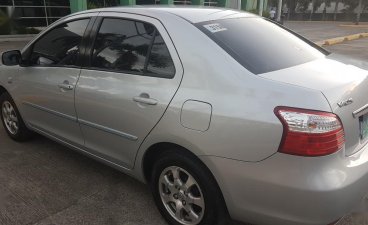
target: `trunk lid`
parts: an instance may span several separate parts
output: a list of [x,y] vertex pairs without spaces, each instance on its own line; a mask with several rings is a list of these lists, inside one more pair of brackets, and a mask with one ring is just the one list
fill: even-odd
[[[351,155],[360,150],[367,143],[368,138],[361,138],[362,133],[368,134],[368,117],[363,117],[368,114],[368,64],[358,61],[349,61],[342,57],[337,57],[331,55],[326,58],[317,60],[285,69],[259,75],[262,77],[269,79],[302,87],[321,91],[328,101],[331,107],[333,113],[337,114],[341,120],[344,128],[346,141],[345,146],[345,155]],[[352,65],[353,63],[359,67]]]

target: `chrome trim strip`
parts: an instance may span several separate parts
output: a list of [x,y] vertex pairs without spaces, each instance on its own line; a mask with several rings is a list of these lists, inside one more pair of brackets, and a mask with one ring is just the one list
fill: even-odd
[[24,105],[27,105],[40,110],[46,112],[50,113],[55,115],[72,121],[77,122],[77,118],[72,116],[67,115],[53,110],[49,109],[46,108],[29,102],[23,102]]
[[353,117],[355,118],[360,116],[364,114],[365,114],[368,109],[368,104],[365,105],[358,109],[353,112]]
[[120,136],[127,139],[134,141],[138,140],[138,137],[132,135],[119,131],[113,129],[100,125],[90,122],[80,119],[78,119],[79,123],[96,129],[113,134],[119,136]]

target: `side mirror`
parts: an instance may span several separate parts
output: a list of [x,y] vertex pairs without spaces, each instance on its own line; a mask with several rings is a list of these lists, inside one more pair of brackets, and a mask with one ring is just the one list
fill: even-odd
[[3,53],[2,56],[2,62],[4,65],[9,66],[19,65],[21,61],[21,52],[18,50],[11,50],[13,51],[8,51]]

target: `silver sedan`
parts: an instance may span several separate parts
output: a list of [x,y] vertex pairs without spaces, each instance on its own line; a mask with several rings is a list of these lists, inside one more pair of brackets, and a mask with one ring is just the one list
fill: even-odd
[[16,50],[3,53],[0,74],[0,96],[1,118],[9,137],[17,141],[26,141],[36,132],[96,159],[149,184],[159,211],[170,225],[225,225],[229,218],[240,221],[274,225],[307,225],[332,224],[357,205],[368,191],[368,71],[364,63],[352,63],[339,59],[300,36],[277,24],[252,14],[218,8],[132,7],[99,9],[72,14],[56,22],[42,32],[21,51]]

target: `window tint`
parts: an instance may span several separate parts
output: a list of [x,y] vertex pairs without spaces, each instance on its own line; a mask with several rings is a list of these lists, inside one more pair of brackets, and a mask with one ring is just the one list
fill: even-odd
[[239,18],[237,19],[228,19],[198,23],[197,27],[205,33],[225,50],[241,64],[250,71],[255,74],[265,73],[290,67],[305,63],[325,56],[324,52],[312,46],[298,37],[284,29],[276,25],[261,18]]
[[108,18],[103,20],[100,30],[96,38],[92,59],[91,66],[97,68],[115,71],[133,72],[134,73],[143,74],[144,70],[147,53],[152,40],[155,29],[152,25],[136,21],[119,19],[110,19]]
[[149,74],[153,74],[157,76],[169,78],[173,77],[175,73],[175,70],[174,65],[169,52],[166,45],[165,44],[163,39],[159,33],[157,32],[155,39],[153,43],[150,55],[147,66],[147,71]]
[[85,31],[89,21],[89,19],[84,19],[63,24],[55,28],[54,28],[41,38],[34,44],[32,53],[30,59],[30,65],[53,66],[59,66],[76,65],[77,59],[79,52],[79,48],[84,32]]

